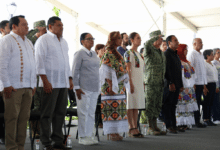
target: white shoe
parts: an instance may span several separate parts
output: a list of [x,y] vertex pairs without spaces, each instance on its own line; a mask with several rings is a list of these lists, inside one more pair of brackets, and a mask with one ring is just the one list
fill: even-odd
[[79,144],[86,145],[93,145],[94,143],[95,142],[91,141],[89,137],[80,137],[79,140]]
[[212,123],[216,124],[220,124],[220,121],[218,120],[217,120]]
[[96,139],[94,138],[96,137],[88,137],[90,138],[90,142],[91,140],[94,144],[98,144],[98,140]]

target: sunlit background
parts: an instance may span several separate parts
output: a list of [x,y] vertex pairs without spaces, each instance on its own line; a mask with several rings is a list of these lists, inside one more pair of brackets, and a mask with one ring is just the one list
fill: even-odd
[[[60,16],[64,25],[64,38],[67,40],[69,47],[70,64],[72,67],[73,55],[78,50],[76,47],[76,39],[79,43],[79,37],[81,33],[88,32],[92,34],[95,39],[94,50],[95,44],[106,44],[108,36],[86,24],[88,22],[93,22],[109,32],[114,31],[126,32],[129,34],[135,31],[141,35],[142,39],[142,44],[139,49],[144,46],[144,42],[148,40],[150,32],[158,29],[157,28],[152,21],[141,0],[71,0],[58,0],[62,3],[77,12],[79,15],[77,22],[74,17],[61,9]],[[169,15],[167,15],[167,32],[166,36],[173,34],[177,37],[180,43],[184,43],[188,45],[190,52],[192,49],[192,42],[194,37],[201,37],[204,45],[203,50],[210,48],[220,47],[219,37],[220,33],[220,25],[218,21],[213,26],[209,25],[199,28],[199,30],[196,34],[191,30],[184,26]],[[14,16],[19,15],[24,15],[29,25],[29,30],[33,28],[33,22],[40,20],[44,20],[47,22],[48,18],[55,15],[52,10],[54,6],[49,2],[42,0],[0,0],[0,21],[5,20],[9,20],[10,16],[7,5],[8,5],[14,1],[17,6]],[[201,13],[195,8],[199,8],[202,6],[195,7],[196,4],[189,0],[181,1],[183,3],[176,3],[181,0],[166,0],[168,3],[166,8],[165,6],[165,11],[186,11],[189,15],[191,11]],[[143,0],[151,13],[159,28],[163,31],[162,12],[159,7],[152,2],[154,0]],[[210,13],[214,7],[220,7],[220,0],[209,0],[206,6],[203,2],[203,9],[210,9]],[[220,20],[219,16],[212,18],[210,16],[206,19],[200,22],[200,24],[207,24],[210,20],[215,21]],[[76,37],[76,24],[79,28],[79,35]],[[180,7],[172,7],[174,4]],[[219,9],[215,10],[219,12]],[[198,0],[193,0],[198,2]]]

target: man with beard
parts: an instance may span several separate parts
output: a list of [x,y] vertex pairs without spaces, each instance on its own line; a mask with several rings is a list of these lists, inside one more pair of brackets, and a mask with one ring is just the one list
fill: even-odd
[[[3,37],[8,34],[10,33],[9,22],[8,20],[5,20],[1,22],[0,25],[0,33],[2,34],[2,38]],[[4,118],[1,118],[0,121],[0,144],[4,144],[5,142],[5,129],[4,122]],[[4,113],[4,104],[2,94],[0,94],[0,113]]]
[[117,50],[124,58],[124,54],[127,50],[127,48],[125,47],[127,47],[129,43],[128,44],[129,39],[128,41],[128,35],[125,33],[123,33],[121,34],[122,42],[121,46],[118,47]]
[[177,49],[179,44],[178,39],[173,35],[169,35],[166,40],[168,47],[168,48],[164,53],[166,57],[166,70],[165,77],[167,81],[167,83],[166,87],[169,88],[169,92],[168,92],[166,97],[164,100],[162,108],[165,119],[166,127],[170,133],[177,133],[176,126],[176,118],[175,114],[176,110],[176,107],[178,100],[179,93],[182,92],[183,89],[182,74],[181,62],[177,54]]

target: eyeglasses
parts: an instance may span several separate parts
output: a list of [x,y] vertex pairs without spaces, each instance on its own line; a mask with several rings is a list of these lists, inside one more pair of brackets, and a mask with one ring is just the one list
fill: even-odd
[[88,39],[84,39],[87,40],[92,41],[96,39],[94,38],[86,38]]

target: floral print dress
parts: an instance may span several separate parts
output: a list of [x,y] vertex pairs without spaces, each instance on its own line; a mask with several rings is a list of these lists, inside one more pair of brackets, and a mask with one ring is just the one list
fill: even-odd
[[[101,60],[100,74],[101,86],[101,115],[103,122],[103,128],[104,134],[108,134],[126,132],[128,131],[128,125],[126,107],[127,101],[126,103],[126,98],[125,94],[126,88],[129,89],[129,77],[127,73],[126,68],[125,62],[123,59],[119,60],[118,60],[112,52],[107,50]],[[110,95],[109,92],[109,85],[107,81],[107,79],[108,79],[112,81],[112,91],[116,93],[115,95]]]
[[179,95],[178,102],[177,106],[176,113],[177,126],[186,125],[191,125],[195,124],[194,115],[194,111],[198,110],[198,106],[197,104],[195,91],[193,87],[193,86],[195,82],[195,72],[193,67],[192,67],[187,63],[182,61],[182,77],[184,88],[183,93],[182,91]]

